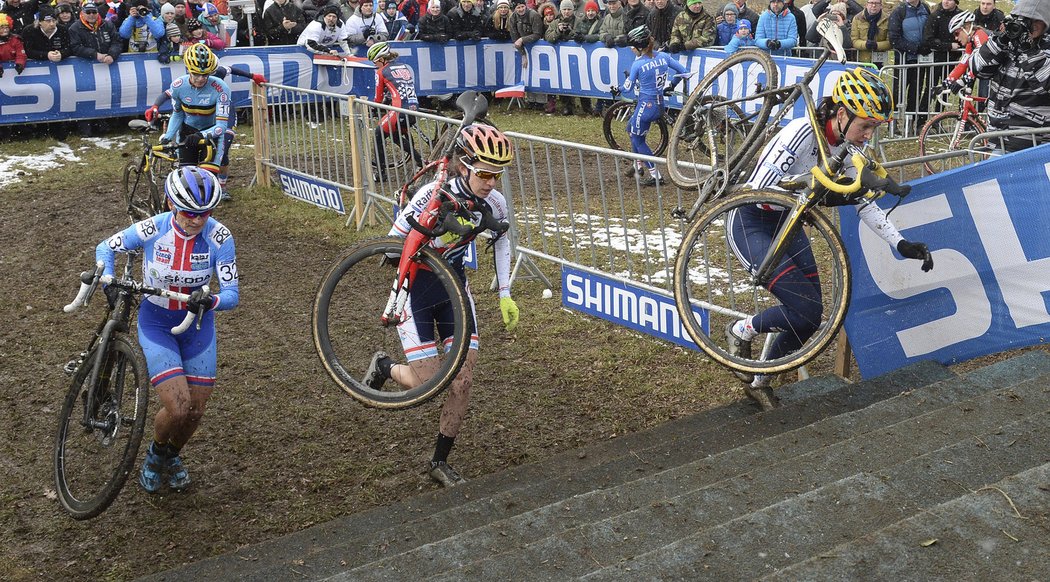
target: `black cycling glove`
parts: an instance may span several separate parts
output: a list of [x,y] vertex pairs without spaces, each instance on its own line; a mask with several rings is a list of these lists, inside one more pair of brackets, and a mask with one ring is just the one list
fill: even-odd
[[906,240],[901,240],[897,245],[897,250],[903,257],[923,261],[921,267],[924,272],[931,271],[934,265],[932,255],[928,249],[927,245],[921,242],[910,242]]
[[198,288],[192,292],[187,303],[187,309],[192,312],[202,315],[214,307],[214,300],[213,296],[204,292],[203,288]]

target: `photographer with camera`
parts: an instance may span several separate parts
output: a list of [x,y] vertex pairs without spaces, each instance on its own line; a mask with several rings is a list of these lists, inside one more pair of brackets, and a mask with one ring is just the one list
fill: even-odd
[[148,0],[133,0],[128,10],[128,16],[120,26],[119,31],[120,36],[128,41],[128,52],[134,53],[157,52],[159,40],[164,39],[166,35],[165,25],[162,20],[154,17],[150,12]]
[[[990,130],[1038,128],[1047,127],[1050,122],[1050,43],[1044,35],[1050,18],[1050,4],[1044,0],[1018,0],[1012,12],[1004,21],[1003,31],[994,34],[969,60],[969,73],[976,78],[990,80],[989,100],[986,104]],[[1050,142],[1050,136],[1020,137],[1005,138],[998,146],[1008,152],[1016,151],[1041,143]]]
[[388,37],[388,32],[384,20],[375,13],[373,4],[369,1],[362,1],[351,17],[346,21],[345,28],[348,43],[352,46],[364,45],[370,47],[377,42],[386,41]]

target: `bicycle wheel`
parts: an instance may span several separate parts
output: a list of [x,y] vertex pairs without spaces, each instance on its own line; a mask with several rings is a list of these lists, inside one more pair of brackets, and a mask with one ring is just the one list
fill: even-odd
[[[105,510],[118,495],[135,463],[146,422],[149,394],[149,378],[141,348],[122,334],[111,337],[108,354],[104,356],[95,387],[86,385],[95,364],[96,351],[92,350],[74,377],[62,408],[54,449],[54,472],[57,494],[63,508],[74,518],[80,520],[97,516]],[[84,423],[88,391],[93,389],[95,393],[95,406],[88,416],[93,425],[87,428]]]
[[338,259],[321,281],[313,304],[312,327],[315,347],[326,370],[340,388],[365,405],[378,408],[401,409],[419,405],[434,397],[447,387],[458,373],[469,348],[468,318],[470,314],[466,294],[456,275],[442,256],[432,249],[424,247],[417,257],[420,267],[432,271],[425,277],[418,275],[413,283],[412,294],[414,311],[429,308],[450,314],[438,324],[453,329],[450,343],[439,348],[436,370],[416,387],[404,387],[389,379],[380,391],[370,388],[362,382],[374,352],[384,351],[399,364],[407,363],[397,326],[384,327],[380,320],[396,275],[397,256],[401,254],[404,239],[389,237],[365,242],[351,249]]
[[[970,140],[977,135],[984,132],[985,128],[979,119],[971,117],[964,120],[960,111],[945,111],[931,118],[921,129],[919,139],[919,156],[963,150],[968,147]],[[926,172],[933,173],[961,167],[970,163],[970,158],[966,156],[957,156],[948,158],[923,162]],[[985,147],[988,142],[982,141],[978,144]]]
[[747,358],[730,354],[725,336],[726,325],[778,305],[782,302],[765,288],[756,284],[750,271],[742,265],[736,253],[764,257],[765,250],[752,254],[745,248],[749,241],[727,236],[730,213],[766,204],[789,208],[794,205],[794,199],[786,194],[772,191],[750,191],[722,199],[698,216],[684,236],[676,258],[674,274],[674,293],[677,308],[685,328],[696,344],[715,361],[740,372],[773,374],[796,368],[815,358],[828,345],[842,325],[849,304],[851,276],[845,248],[832,222],[819,210],[813,208],[804,226],[818,270],[821,295],[822,322],[816,332],[797,350],[774,359],[763,359],[761,346],[767,338],[760,335],[753,342],[753,357]]
[[689,95],[671,131],[667,154],[667,171],[673,182],[681,188],[692,189],[708,181],[714,170],[726,170],[726,176],[719,181],[730,183],[734,180],[731,170],[739,164],[749,148],[762,134],[774,103],[770,97],[722,103],[729,100],[743,99],[759,90],[778,87],[778,69],[768,54],[760,50],[743,50],[727,58],[713,68]]
[[156,188],[148,175],[143,175],[138,162],[130,162],[124,167],[123,178],[123,198],[127,214],[133,224],[156,214],[155,210]]
[[[628,152],[632,151],[630,137],[627,131],[627,125],[634,111],[635,103],[627,101],[619,101],[606,109],[603,115],[603,134],[610,148]],[[667,147],[669,136],[669,129],[664,116],[661,116],[652,122],[657,131],[650,130],[646,136],[646,140],[654,156],[661,156]]]

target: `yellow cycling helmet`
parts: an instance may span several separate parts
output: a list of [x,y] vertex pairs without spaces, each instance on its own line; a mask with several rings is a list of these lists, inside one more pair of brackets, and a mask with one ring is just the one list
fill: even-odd
[[205,75],[210,75],[215,71],[218,65],[218,59],[209,47],[201,43],[197,43],[192,45],[188,51],[184,54],[184,61],[188,72],[192,74]]
[[511,142],[501,131],[491,126],[479,123],[469,125],[463,128],[457,138],[456,145],[467,157],[499,167],[511,165],[514,156]]
[[858,67],[853,70],[844,72],[839,78],[833,90],[832,99],[834,103],[843,105],[853,116],[880,121],[888,121],[892,118],[894,107],[893,97],[883,81],[875,72],[862,67]]

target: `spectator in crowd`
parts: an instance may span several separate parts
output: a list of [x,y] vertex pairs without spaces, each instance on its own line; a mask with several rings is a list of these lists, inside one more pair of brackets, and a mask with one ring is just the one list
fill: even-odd
[[112,23],[118,30],[128,16],[128,7],[126,3],[121,0],[109,0],[105,2],[95,2],[100,11],[100,16],[105,20]]
[[622,4],[622,0],[606,0],[606,4],[607,12],[602,21],[599,32],[602,41],[607,47],[611,48],[614,46],[626,46],[627,42],[625,26],[626,22],[624,17],[625,13]]
[[[931,51],[923,41],[923,32],[930,14],[929,6],[922,0],[904,0],[891,13],[889,23],[889,38],[892,47],[904,54],[903,65],[917,65],[919,54],[926,55]],[[927,86],[929,79],[929,70],[925,67],[904,68],[904,79],[896,78],[894,84],[897,91],[905,91],[904,99],[894,99],[905,104],[905,116],[915,116],[916,127],[920,127],[925,123],[926,113],[918,113],[928,111]]]
[[301,8],[309,26],[310,23],[318,20],[324,8],[329,5],[339,6],[332,0],[303,0],[301,4]]
[[316,19],[308,24],[299,38],[297,44],[304,47],[312,53],[336,55],[348,55],[350,51],[343,22],[340,18],[341,13],[339,7],[333,3],[322,8]]
[[37,0],[6,0],[2,8],[0,8],[0,13],[7,14],[11,20],[11,34],[21,35],[24,28],[33,26],[35,21],[35,16],[39,9],[39,4]]
[[995,0],[980,0],[978,9],[974,11],[976,26],[983,28],[988,35],[1000,31],[1005,17],[1003,11],[995,7]]
[[638,27],[643,25],[647,25],[650,9],[640,0],[627,0],[626,6],[624,6],[624,25],[625,33]]
[[387,30],[389,39],[394,41],[407,40],[411,40],[414,32],[413,28],[408,22],[404,15],[399,11],[397,1],[395,0],[383,0],[385,7],[382,13],[382,17]]
[[[865,11],[864,0],[845,0],[847,16],[847,21],[852,22],[857,15]],[[811,4],[811,9],[814,16],[820,15],[826,13],[830,5],[838,2],[842,0],[818,0]]]
[[957,0],[941,0],[925,23],[923,35],[925,45],[934,52],[934,62],[945,62],[949,61],[951,51],[956,51],[962,49],[955,41],[954,37],[949,31],[950,20],[960,12]]
[[598,4],[595,0],[587,0],[584,6],[584,14],[582,18],[578,16],[574,36],[574,40],[579,43],[591,43],[600,41],[600,35],[599,33],[602,22]]
[[188,31],[186,28],[186,23],[188,19],[187,14],[191,12],[189,6],[185,3],[180,2],[174,5],[175,11],[174,21],[179,27],[182,33],[184,39],[188,37]]
[[173,21],[165,26],[166,37],[162,41],[158,42],[158,61],[164,64],[172,62],[178,62],[182,60],[182,45],[184,38],[181,28]]
[[165,26],[175,21],[176,9],[173,4],[165,2],[165,3],[161,5],[159,12],[161,20]]
[[827,18],[833,19],[835,24],[839,29],[842,35],[843,43],[843,47],[847,49],[852,48],[851,23],[847,17],[846,7],[845,3],[842,2],[829,5],[826,12],[816,18],[807,31],[806,38],[809,45],[814,46],[820,46],[823,39],[817,29],[820,20]]
[[60,4],[55,7],[58,27],[68,32],[69,27],[76,21],[74,7],[67,3],[65,4]]
[[542,38],[545,31],[542,17],[534,10],[528,7],[525,0],[512,0],[513,10],[509,20],[511,39],[516,49],[523,55],[527,54],[527,46]]
[[275,0],[265,11],[263,17],[263,27],[269,45],[292,45],[296,43],[306,26],[305,15],[293,0]]
[[185,39],[189,44],[201,43],[206,44],[211,50],[221,50],[225,48],[225,43],[224,39],[204,29],[203,25],[197,18],[187,20],[186,27],[189,35]]
[[714,43],[715,46],[726,46],[737,33],[738,28],[737,21],[739,10],[734,2],[729,2],[724,7],[720,16],[716,16],[714,20],[717,24],[716,29],[716,39]]
[[382,18],[374,13],[372,1],[368,0],[361,0],[357,10],[345,24],[348,43],[353,46],[365,45],[369,47],[378,42],[387,40],[388,36],[386,28]]
[[487,27],[483,35],[495,41],[504,42],[508,42],[512,40],[512,35],[510,25],[511,14],[510,5],[510,0],[498,0],[492,13],[487,21]]
[[744,48],[755,47],[756,43],[754,38],[751,33],[751,25],[749,20],[741,18],[738,22],[738,28],[736,34],[725,47],[726,54],[732,54]]
[[[356,11],[360,0],[342,0],[339,5],[341,12],[341,19],[347,23]],[[266,0],[271,1],[273,0]]]
[[37,27],[25,27],[23,34],[23,43],[26,55],[31,60],[58,62],[70,56],[72,52],[68,31],[58,26],[58,21],[55,10],[50,5],[42,5],[39,10]]
[[737,18],[738,23],[741,19],[749,21],[749,29],[754,31],[757,27],[760,16],[758,13],[748,7],[745,0],[732,0],[737,8],[738,9]]
[[769,9],[760,15],[758,29],[755,33],[755,45],[768,51],[773,55],[790,56],[792,48],[798,45],[797,28],[794,15],[784,7],[784,0],[769,0]]
[[426,13],[426,0],[402,0],[398,10],[404,15],[414,33],[417,29],[420,18]]
[[4,63],[13,62],[17,76],[21,74],[25,68],[27,59],[23,44],[19,36],[11,32],[13,20],[10,16],[4,13],[0,13],[0,78],[3,74]]
[[655,51],[665,51],[670,43],[672,35],[672,31],[676,18],[681,10],[677,5],[667,0],[654,0],[653,7],[650,11],[648,18],[647,24],[655,44]]
[[[545,39],[552,44],[573,40],[576,22],[575,7],[573,0],[561,0],[560,7],[561,15],[549,23],[545,34]],[[561,102],[563,115],[568,116],[574,114],[573,96],[563,95],[557,98]],[[586,99],[583,107],[585,114],[590,114],[592,110],[590,100]],[[548,101],[548,110],[549,108],[550,101]]]
[[[691,50],[712,45],[716,38],[716,28],[714,19],[704,11],[703,0],[687,0],[686,9],[678,14],[674,23],[669,48],[670,52],[679,52],[683,50]],[[730,12],[730,18],[735,19],[735,12]]]
[[136,53],[157,52],[159,39],[163,39],[166,34],[165,26],[162,21],[154,17],[149,11],[148,0],[132,0],[128,16],[121,25],[119,29],[120,36],[128,41],[128,52]]
[[122,45],[121,38],[113,24],[102,19],[97,5],[92,2],[86,2],[81,8],[79,20],[71,25],[69,31],[72,51],[74,55],[91,61],[95,61],[105,64],[111,64],[120,56]]
[[[991,36],[987,42],[973,54],[969,62],[969,72],[977,78],[991,80],[987,110],[990,130],[1026,129],[1046,127],[1050,114],[1050,46],[1045,35],[1050,17],[1050,4],[1044,0],[1018,0],[1004,23],[1004,30]],[[1016,151],[1033,145],[1033,140],[1027,137],[1007,138],[1001,146],[1005,151]],[[1050,138],[1045,134],[1036,138],[1036,143],[1046,143]]]
[[202,12],[202,16],[197,19],[201,21],[204,30],[217,36],[225,41],[226,39],[226,34],[225,30],[218,7],[213,3],[209,2],[204,5],[204,9]]
[[[795,6],[795,0],[784,0],[785,5],[785,9],[789,11],[794,17],[796,22],[796,33],[798,40],[798,47],[806,46],[806,38],[808,30],[808,23],[804,12]],[[801,56],[807,56],[805,53]]]
[[440,0],[429,0],[427,12],[420,20],[418,30],[417,39],[426,42],[443,43],[449,41],[452,37],[452,30],[448,16],[442,13],[442,9]]
[[[852,46],[858,50],[858,60],[865,62],[871,62],[881,69],[886,63],[885,58],[891,47],[889,36],[889,15],[883,8],[883,0],[867,0],[865,10],[854,18],[852,25]],[[875,53],[882,53],[877,59]]]
[[451,9],[448,13],[448,17],[453,35],[454,39],[462,41],[474,40],[478,40],[482,37],[485,24],[482,18],[475,10],[475,4],[474,0],[461,0],[458,6]]

